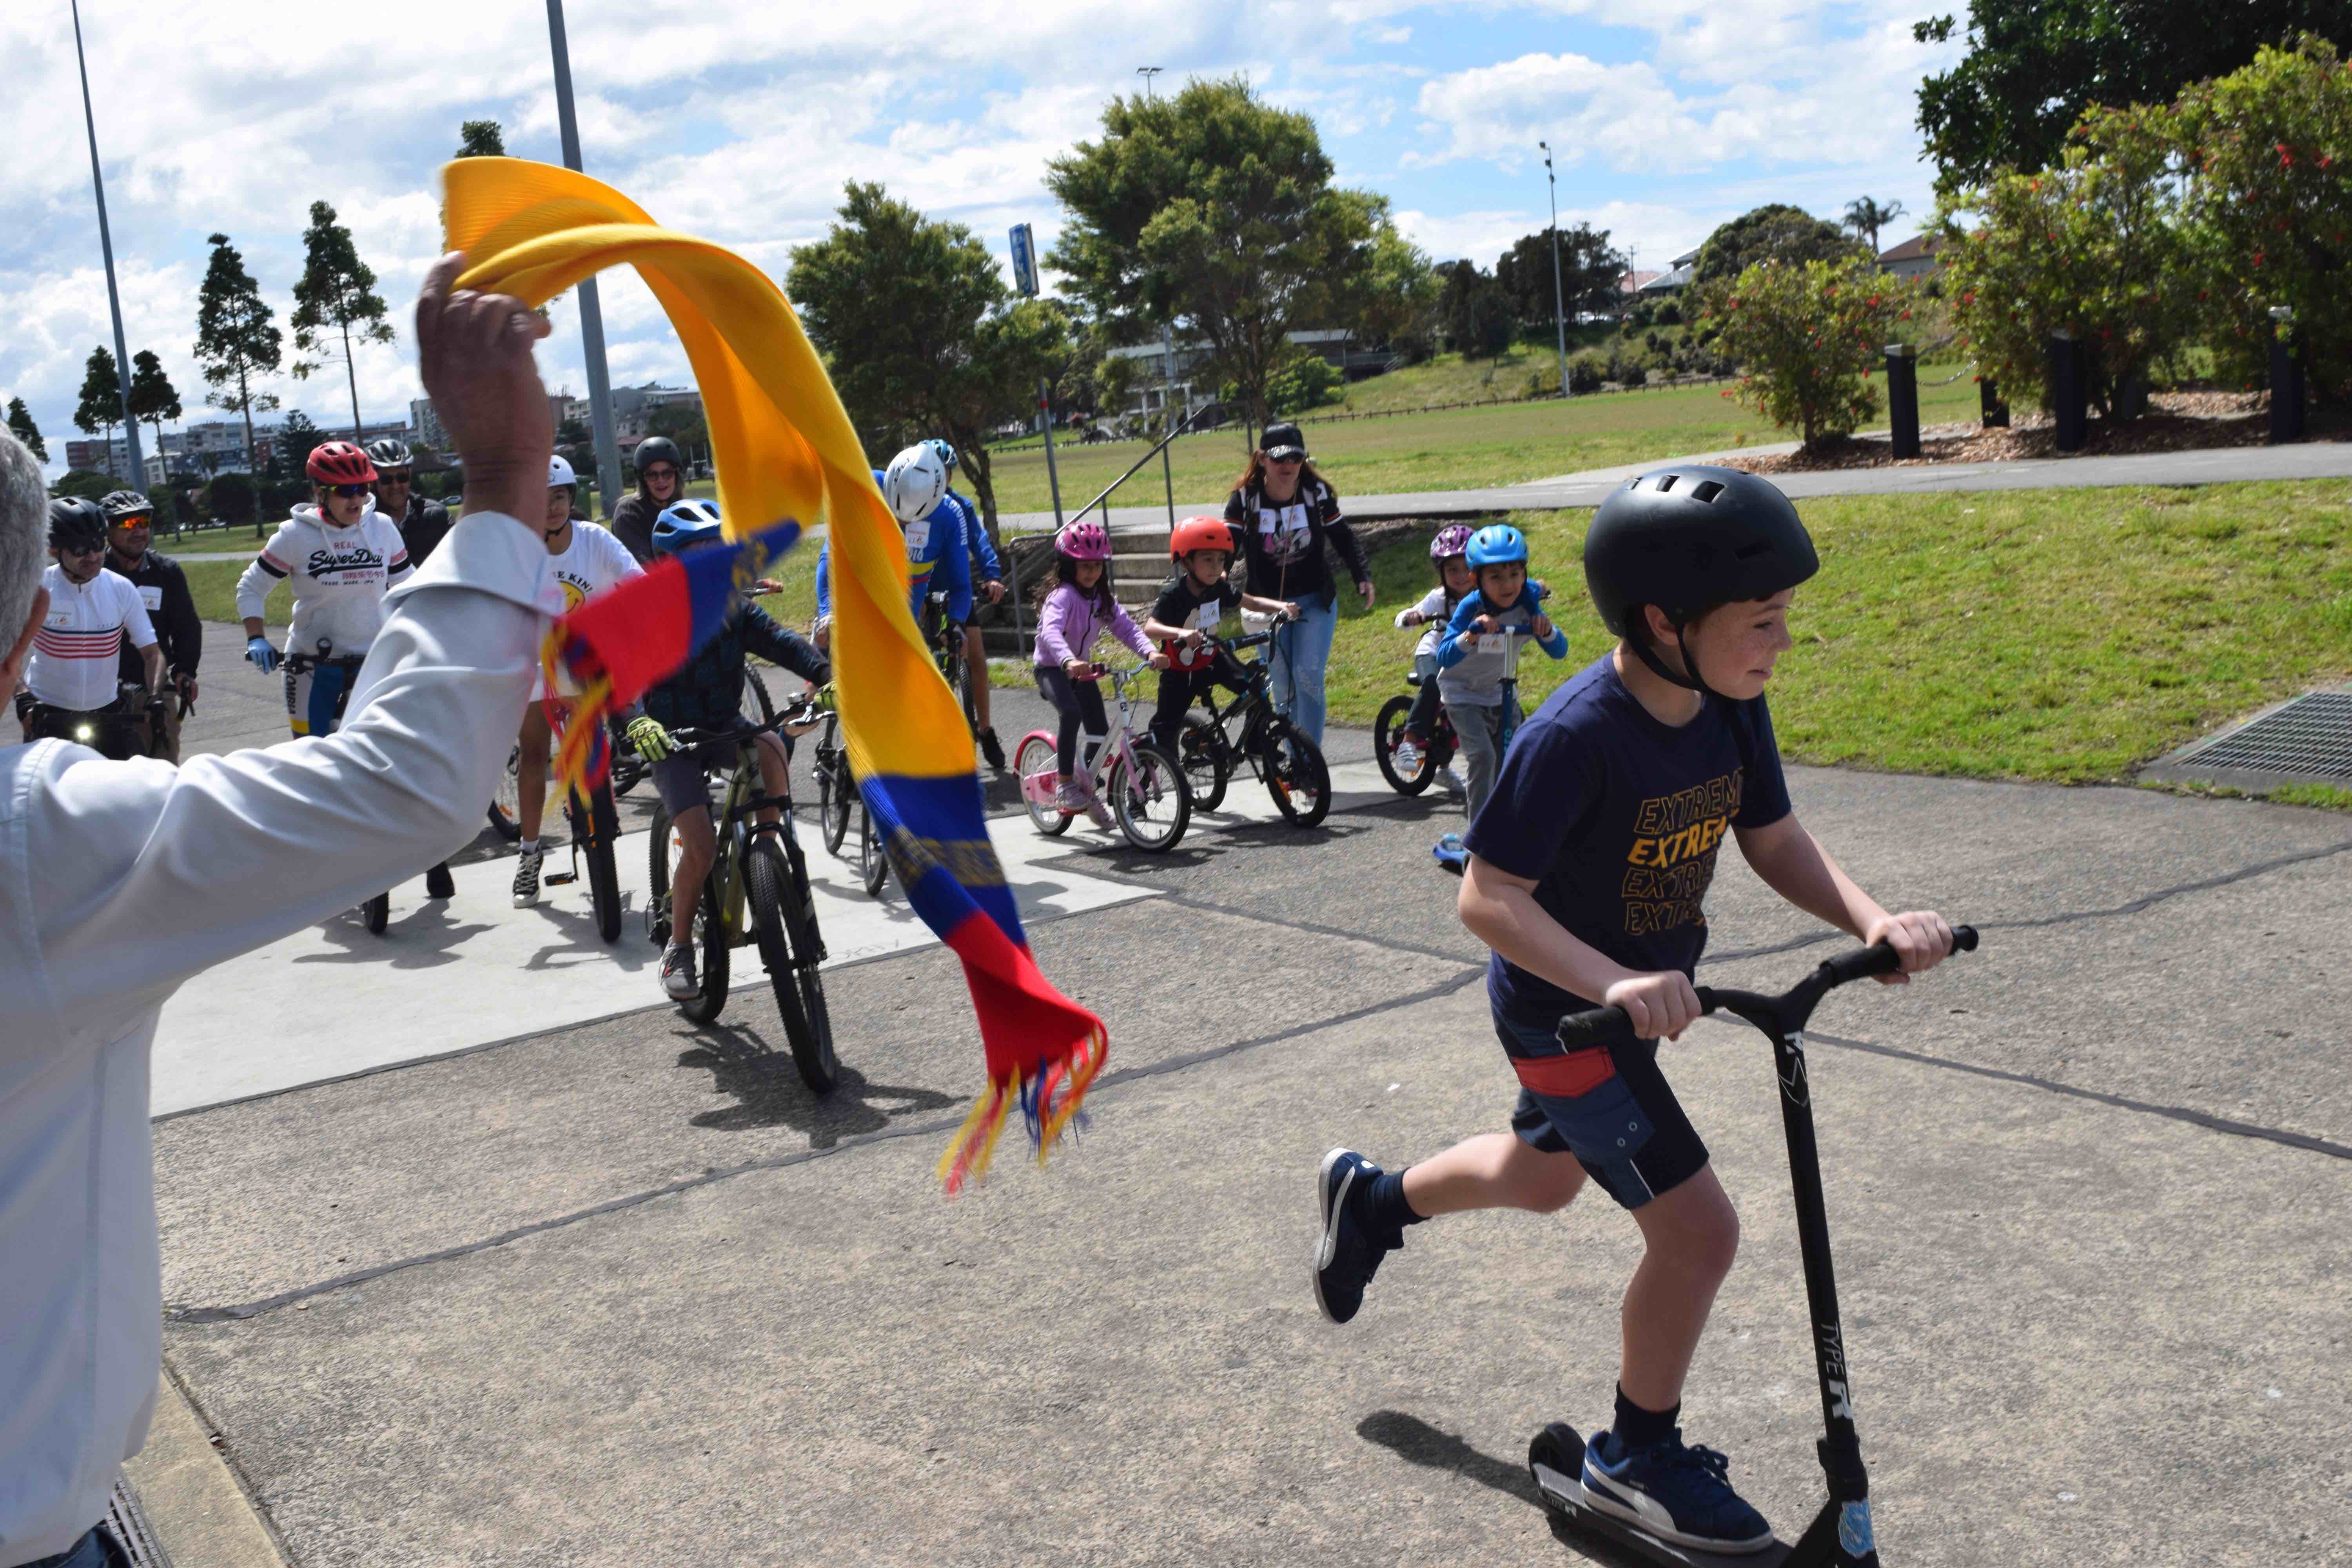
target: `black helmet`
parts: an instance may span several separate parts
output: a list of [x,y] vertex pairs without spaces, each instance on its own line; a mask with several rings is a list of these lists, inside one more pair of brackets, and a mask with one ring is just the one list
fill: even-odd
[[1695,465],[1656,470],[1627,481],[1602,502],[1585,538],[1583,562],[1589,593],[1607,629],[1629,640],[1643,661],[1669,681],[1704,691],[1703,684],[1664,667],[1642,633],[1642,605],[1656,605],[1677,629],[1687,626],[1711,609],[1728,602],[1769,598],[1811,578],[1819,569],[1818,555],[1791,502],[1768,479],[1727,468]]
[[371,461],[380,471],[385,468],[406,467],[411,466],[413,459],[412,448],[406,443],[395,437],[386,437],[368,444],[365,450]]
[[635,449],[632,461],[637,472],[640,488],[644,487],[644,471],[648,465],[657,461],[667,462],[677,472],[682,484],[685,474],[685,465],[677,446],[667,437],[656,436],[644,438]]
[[134,489],[121,489],[109,493],[98,503],[109,523],[115,523],[140,513],[152,514],[155,509],[148,497]]
[[98,503],[82,497],[54,498],[48,504],[48,543],[54,548],[69,551],[104,548],[107,542],[105,513]]

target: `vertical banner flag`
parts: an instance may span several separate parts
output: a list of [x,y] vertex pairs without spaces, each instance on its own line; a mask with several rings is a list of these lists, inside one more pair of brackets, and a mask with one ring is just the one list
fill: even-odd
[[535,306],[609,267],[632,264],[660,301],[687,352],[704,402],[728,542],[662,561],[645,575],[588,601],[555,626],[544,658],[567,669],[583,690],[558,752],[568,778],[590,777],[604,763],[602,714],[624,707],[673,671],[719,626],[730,595],[821,516],[830,530],[835,689],[853,773],[911,905],[961,960],[982,1037],[989,1083],[939,1165],[950,1194],[983,1174],[1013,1106],[1019,1104],[1042,1162],[1075,1117],[1108,1052],[1102,1020],[1060,994],[1037,969],[986,828],[969,731],[910,615],[905,546],[845,412],[782,291],[762,272],[722,247],[659,226],[627,197],[598,181],[556,165],[503,158],[467,158],[444,165],[447,244],[469,258],[457,288],[510,293]]

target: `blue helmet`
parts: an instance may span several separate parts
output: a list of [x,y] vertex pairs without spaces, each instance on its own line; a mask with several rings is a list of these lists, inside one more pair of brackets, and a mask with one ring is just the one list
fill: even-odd
[[721,537],[722,521],[717,504],[706,499],[695,498],[677,501],[659,513],[652,531],[652,546],[656,552],[676,553],[707,542],[716,542]]
[[1474,569],[1492,564],[1517,563],[1524,564],[1528,560],[1526,537],[1516,528],[1502,523],[1482,527],[1470,538],[1466,552],[1467,563]]
[[932,450],[947,471],[951,475],[958,466],[959,457],[955,447],[943,439],[933,438],[921,443]]

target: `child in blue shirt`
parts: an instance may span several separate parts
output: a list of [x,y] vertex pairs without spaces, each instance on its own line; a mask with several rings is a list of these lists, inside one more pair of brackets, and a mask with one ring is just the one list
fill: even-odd
[[[1763,690],[1789,637],[1787,605],[1819,562],[1792,506],[1765,479],[1731,470],[1697,466],[1642,475],[1601,506],[1584,545],[1588,587],[1618,647],[1551,695],[1516,736],[1490,798],[1471,825],[1459,912],[1491,950],[1487,992],[1496,1034],[1521,1085],[1509,1131],[1485,1134],[1391,1174],[1347,1148],[1327,1154],[1319,1176],[1316,1299],[1332,1321],[1350,1321],[1382,1257],[1402,1245],[1402,1226],[1439,1215],[1495,1207],[1556,1213],[1592,1181],[1633,1216],[1646,1248],[1624,1296],[1615,1422],[1589,1444],[1580,1478],[1584,1501],[1670,1542],[1719,1552],[1758,1552],[1771,1542],[1769,1525],[1730,1487],[1724,1456],[1681,1441],[1683,1384],[1738,1243],[1738,1218],[1658,1061],[1657,1040],[1676,1038],[1701,1013],[1691,977],[1707,936],[1702,905],[1726,834],[1764,881],[1797,908],[1900,957],[1899,984],[1948,955],[1951,929],[1934,912],[1888,914],[1832,861],[1791,812]],[[1624,1008],[1639,1038],[1567,1052],[1555,1035],[1561,1017],[1602,1003]]]
[[[1465,554],[1477,585],[1455,605],[1435,651],[1440,695],[1453,723],[1468,773],[1468,816],[1474,820],[1492,792],[1501,762],[1507,713],[1501,685],[1506,658],[1501,633],[1524,629],[1553,660],[1564,658],[1568,648],[1565,637],[1540,610],[1541,590],[1528,582],[1527,539],[1517,529],[1497,523],[1480,529],[1469,541]],[[1515,707],[1507,715],[1512,724],[1519,718]]]

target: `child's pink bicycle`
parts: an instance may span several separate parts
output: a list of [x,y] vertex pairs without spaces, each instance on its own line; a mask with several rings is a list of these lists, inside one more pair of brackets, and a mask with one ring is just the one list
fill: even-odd
[[[1140,676],[1141,668],[1103,668],[1113,685],[1118,717],[1108,738],[1098,748],[1093,767],[1083,776],[1088,787],[1108,805],[1122,833],[1136,849],[1163,853],[1181,840],[1192,811],[1192,796],[1189,781],[1176,760],[1134,730],[1129,689]],[[1015,749],[1013,762],[1028,816],[1041,833],[1055,837],[1066,831],[1076,814],[1059,805],[1057,736],[1038,729],[1025,735]]]

